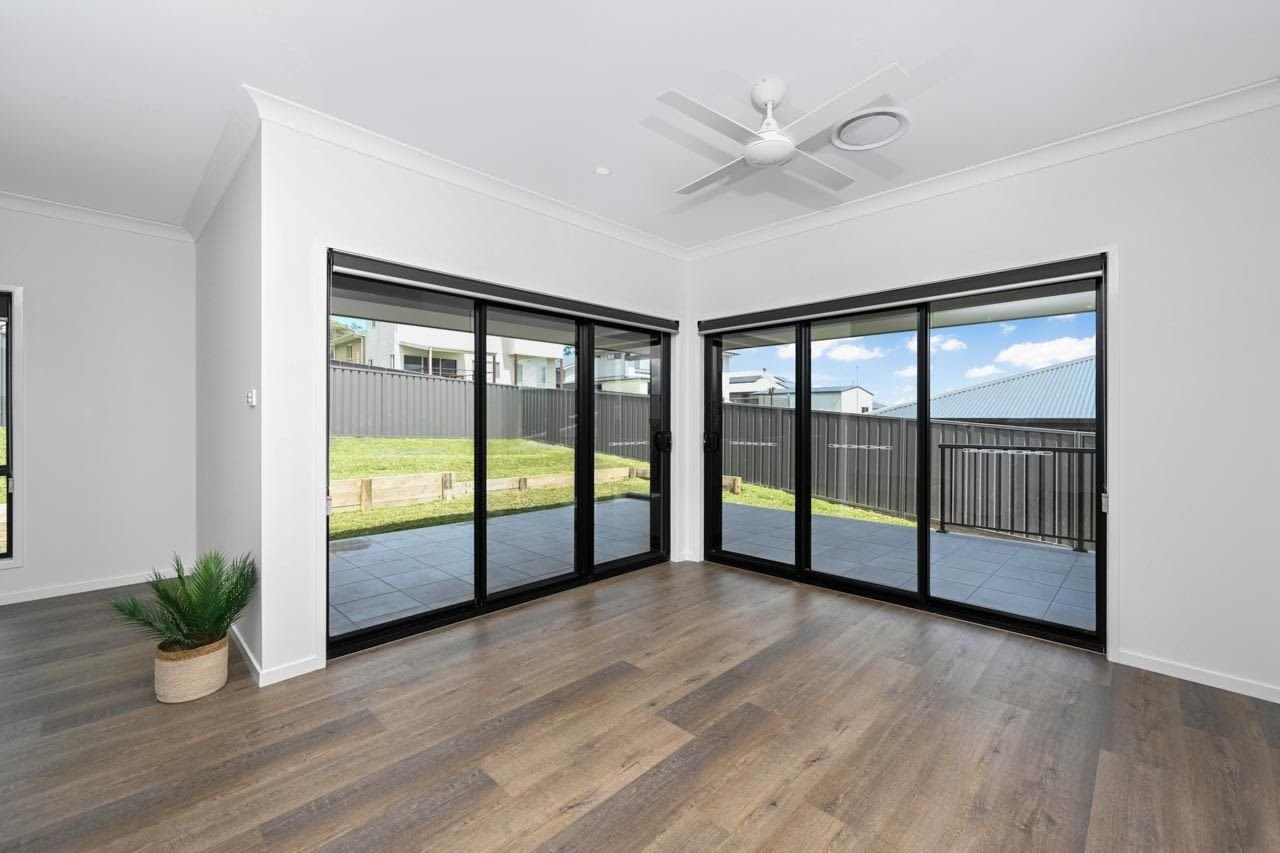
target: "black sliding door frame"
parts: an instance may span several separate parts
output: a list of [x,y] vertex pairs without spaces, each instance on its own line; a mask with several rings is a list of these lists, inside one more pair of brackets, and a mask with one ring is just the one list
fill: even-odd
[[[1106,639],[1106,377],[1106,278],[1105,255],[885,292],[861,297],[700,322],[705,331],[704,418],[704,552],[707,560],[906,606],[1097,651],[1105,651]],[[930,397],[930,312],[936,301],[972,294],[989,294],[995,299],[1072,283],[1091,282],[1095,293],[1097,370],[1095,384],[1096,433],[1094,519],[1096,535],[1095,632],[935,597],[931,592],[931,507],[933,486]],[[811,353],[812,324],[820,320],[867,316],[906,309],[916,310],[917,360],[916,532],[917,590],[904,590],[812,570],[812,557]],[[791,566],[722,548],[723,335],[738,331],[781,327],[794,323],[796,334],[795,482],[796,526],[795,566]]]
[[[489,308],[498,307],[575,322],[575,347],[574,530],[574,571],[570,574],[490,592],[488,588],[488,505],[486,488],[475,488],[473,495],[474,552],[473,599],[426,612],[327,638],[327,654],[330,659],[517,605],[599,580],[665,562],[670,556],[670,506],[671,336],[675,322],[554,298],[545,301],[566,311],[551,310],[528,304],[537,294],[451,277],[437,286],[438,274],[365,259],[371,274],[339,269],[341,275],[471,299],[475,361],[473,373],[473,479],[479,485],[488,480],[488,362]],[[594,565],[594,396],[595,374],[594,329],[597,324],[648,334],[659,348],[661,363],[661,396],[651,421],[651,488],[655,477],[661,485],[660,519],[655,526],[661,535],[649,551]],[[347,262],[356,257],[330,251],[326,293],[326,324],[330,315],[336,260]],[[326,389],[326,486],[328,490],[330,420],[329,393]],[[329,588],[329,523],[326,515],[326,606]],[[327,335],[323,364],[329,364]],[[506,298],[517,293],[524,302]],[[574,312],[591,308],[590,316]]]

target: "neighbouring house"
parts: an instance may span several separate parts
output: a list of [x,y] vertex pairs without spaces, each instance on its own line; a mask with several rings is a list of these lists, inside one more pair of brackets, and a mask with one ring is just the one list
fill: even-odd
[[[778,408],[794,408],[796,389],[793,381],[762,369],[749,371],[725,371],[723,384],[725,401]],[[812,410],[851,413],[869,413],[875,405],[874,393],[856,384],[839,386],[828,386],[813,388],[812,393]]]
[[[1004,377],[932,396],[930,400],[930,414],[933,419],[1055,429],[1092,431],[1096,428],[1095,356],[1081,358]],[[876,409],[875,415],[913,419],[917,417],[916,403],[912,402]]]
[[[350,335],[335,337],[330,344],[332,360],[458,379],[472,379],[476,371],[476,361],[473,349],[474,336],[467,332],[369,320],[362,332],[353,329]],[[481,366],[488,382],[546,388],[563,387],[568,384],[565,347],[561,344],[494,336],[489,336],[486,356]]]
[[[594,377],[595,390],[600,391],[643,395],[649,393],[651,360],[642,354],[619,351],[603,351],[596,354]],[[573,361],[564,365],[564,385],[573,386],[576,381],[576,370]]]

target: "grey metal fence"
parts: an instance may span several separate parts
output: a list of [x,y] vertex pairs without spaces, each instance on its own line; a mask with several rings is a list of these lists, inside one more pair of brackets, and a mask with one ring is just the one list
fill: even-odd
[[[963,453],[957,461],[951,458],[947,474],[948,521],[957,527],[971,520],[971,526],[995,530],[993,519],[999,519],[1004,531],[1062,544],[1094,541],[1095,454],[1017,457],[999,460],[993,455]],[[908,518],[916,515],[917,421],[866,414],[812,412],[812,491],[816,498]],[[788,490],[794,489],[795,410],[726,403],[723,408],[722,470],[725,475],[741,476],[744,482]],[[1094,433],[936,420],[931,425],[931,519],[940,519],[943,471],[941,446],[947,444],[1001,447],[1095,448]]]
[[[367,367],[330,363],[330,435],[357,436],[443,438],[472,438],[474,427],[474,383],[468,380]],[[522,438],[572,447],[576,432],[576,396],[574,390],[531,388],[500,384],[485,385],[488,416],[487,437],[506,439]],[[600,392],[595,393],[595,451],[648,462],[649,456],[651,399],[647,395]]]

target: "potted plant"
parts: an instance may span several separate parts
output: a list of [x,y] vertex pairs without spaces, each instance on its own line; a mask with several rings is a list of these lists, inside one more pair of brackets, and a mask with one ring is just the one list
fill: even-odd
[[227,632],[248,604],[256,583],[256,564],[248,553],[232,561],[216,550],[200,555],[189,571],[177,554],[172,561],[176,577],[166,578],[157,571],[148,583],[155,599],[146,603],[133,596],[111,600],[111,606],[122,618],[158,640],[155,662],[155,692],[159,702],[172,703],[191,701],[215,692],[227,682]]

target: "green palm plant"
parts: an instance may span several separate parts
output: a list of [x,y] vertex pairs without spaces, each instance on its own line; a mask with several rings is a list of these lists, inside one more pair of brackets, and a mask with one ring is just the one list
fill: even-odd
[[199,556],[189,571],[177,554],[172,561],[176,577],[166,578],[157,571],[148,584],[154,596],[154,601],[144,602],[133,596],[115,599],[109,602],[118,615],[157,640],[161,650],[168,651],[198,648],[222,639],[250,601],[256,582],[256,563],[247,553],[231,561],[219,551],[210,551]]

